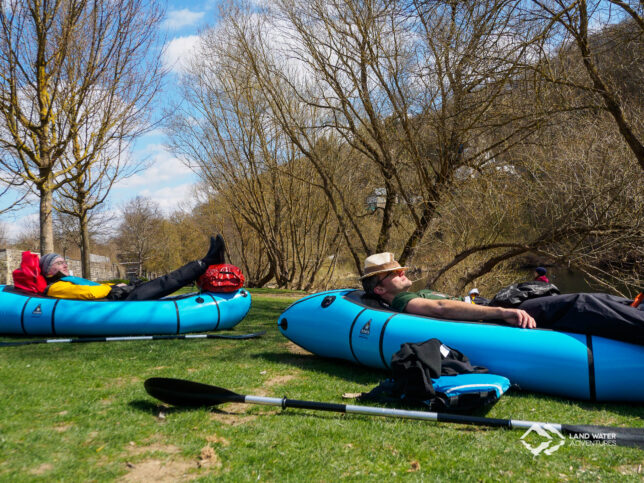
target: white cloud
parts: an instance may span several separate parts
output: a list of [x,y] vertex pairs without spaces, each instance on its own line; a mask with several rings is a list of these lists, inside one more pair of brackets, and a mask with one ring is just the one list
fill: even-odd
[[176,210],[180,207],[180,204],[185,204],[186,202],[190,205],[194,204],[196,199],[194,195],[194,183],[186,183],[177,186],[158,189],[145,189],[140,192],[140,195],[147,197],[158,204],[163,211],[168,214]]
[[156,128],[147,132],[142,136],[138,138],[137,142],[140,144],[147,142],[147,140],[153,140],[166,137],[166,132],[161,128]]
[[174,10],[169,12],[164,22],[165,27],[170,30],[178,30],[184,27],[193,26],[203,19],[205,12],[195,12],[188,9],[182,9],[180,10]]
[[192,36],[178,37],[173,39],[164,46],[163,57],[163,62],[165,66],[176,73],[180,73],[186,70],[198,50],[200,38],[198,35],[190,35]]
[[39,226],[39,213],[32,213],[11,221],[3,220],[3,223],[7,230],[7,238],[11,241],[15,241],[19,235],[24,232]]
[[178,159],[169,152],[162,145],[155,144],[146,146],[137,157],[143,157],[148,158],[149,167],[143,171],[135,175],[119,181],[114,188],[131,190],[145,186],[149,188],[155,185],[160,186],[166,183],[180,181],[182,177],[192,176],[193,172]]

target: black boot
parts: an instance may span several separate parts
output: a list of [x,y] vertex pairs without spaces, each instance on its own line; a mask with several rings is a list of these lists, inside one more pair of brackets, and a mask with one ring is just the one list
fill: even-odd
[[211,236],[210,239],[210,244],[209,251],[201,261],[205,264],[206,267],[216,264],[221,264],[225,263],[224,255],[225,251],[225,243],[222,236],[218,234],[216,238]]

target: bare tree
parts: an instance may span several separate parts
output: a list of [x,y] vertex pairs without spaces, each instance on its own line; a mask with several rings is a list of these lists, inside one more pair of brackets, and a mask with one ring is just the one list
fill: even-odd
[[[245,17],[235,10],[229,15],[230,39],[235,39],[242,66],[251,70],[269,102],[273,117],[318,175],[357,270],[361,270],[362,254],[385,250],[392,242],[394,226],[403,231],[400,259],[403,263],[411,256],[433,220],[442,195],[454,184],[454,174],[463,166],[478,168],[536,130],[538,115],[511,104],[510,87],[521,79],[521,71],[529,42],[515,32],[523,26],[515,17],[515,1],[496,0],[480,2],[324,1],[280,0],[264,22],[256,14]],[[362,168],[364,162],[372,182],[383,188],[385,201],[380,213],[380,226],[375,238],[363,225],[345,200],[346,186],[334,176],[339,165],[324,164],[316,147],[331,133],[344,143],[340,163]],[[495,108],[506,104],[504,112]]]
[[[113,234],[112,223],[117,215],[102,209],[102,205],[98,205],[92,209],[83,209],[80,203],[75,205],[73,200],[62,201],[55,198],[56,208],[54,214],[55,231],[54,229],[55,246],[62,250],[62,255],[66,256],[67,250],[71,248],[79,251],[73,256],[79,256],[81,263],[82,277],[91,279],[91,269],[83,268],[85,263],[90,264],[90,246],[100,239]],[[82,224],[78,213],[85,215]],[[57,197],[61,195],[59,190]]]
[[22,250],[29,250],[34,252],[38,252],[39,242],[39,227],[37,221],[33,219],[28,219],[26,223],[24,223],[21,230],[16,237],[15,243],[12,245],[16,248]]
[[[535,23],[535,9],[523,8],[531,2],[489,0],[478,2],[429,1],[277,0],[260,11],[235,6],[224,12],[222,24],[206,37],[204,59],[197,76],[188,80],[189,97],[200,113],[175,119],[183,137],[174,140],[186,156],[196,162],[213,189],[212,198],[229,208],[228,219],[250,248],[264,246],[252,263],[290,277],[289,252],[282,249],[287,191],[300,197],[323,193],[332,223],[359,272],[364,254],[391,249],[399,250],[402,263],[422,250],[422,263],[440,260],[437,280],[450,270],[458,274],[453,285],[458,291],[528,252],[593,271],[617,274],[619,266],[635,268],[641,232],[639,223],[627,222],[629,211],[640,214],[639,176],[620,164],[626,159],[618,138],[607,136],[603,145],[600,141],[606,126],[604,115],[586,117],[583,112],[599,107],[605,98],[595,87],[581,93],[576,87],[588,69],[563,35],[552,35],[557,18]],[[629,104],[626,93],[639,100],[641,83],[636,74],[624,87],[607,77],[626,114],[637,114],[642,101]],[[619,45],[640,45],[627,28],[614,36]],[[373,213],[367,210],[363,199],[373,191],[383,198]],[[428,251],[424,239],[445,248],[445,258]],[[314,188],[282,191],[288,184],[287,177]],[[469,196],[480,206],[481,221],[467,218],[475,205]],[[550,67],[562,82],[541,82]],[[631,65],[639,72],[641,54],[634,48]],[[614,263],[609,271],[598,263],[610,255]],[[596,55],[592,61],[603,69],[610,63]],[[635,134],[642,118],[634,115]],[[614,257],[622,249],[629,257]]]
[[462,184],[449,201],[441,206],[441,236],[432,238],[433,250],[438,259],[429,286],[445,281],[448,273],[452,274],[446,288],[457,293],[476,280],[478,284],[500,267],[528,254],[534,254],[553,263],[576,268],[597,284],[618,293],[630,295],[640,287],[644,276],[644,267],[641,263],[644,244],[644,193],[641,189],[644,177],[636,164],[625,162],[631,153],[617,132],[609,135],[611,120],[592,115],[564,114],[555,126],[541,131],[537,142],[513,153],[513,163],[505,173],[493,170],[486,171]]
[[[21,177],[40,197],[41,252],[53,251],[52,204],[53,192],[71,179],[74,166],[99,152],[117,136],[126,137],[136,135],[145,124],[146,113],[160,81],[159,59],[151,47],[155,41],[156,29],[163,14],[156,0],[115,0],[107,2],[96,2],[85,0],[7,0],[0,11],[0,112],[0,148],[3,152],[0,162],[4,174]],[[80,158],[72,156],[80,137],[85,135],[84,143],[78,151]]]
[[[54,218],[55,230],[54,232],[55,246],[60,252],[65,259],[71,256],[76,257],[80,248],[80,234],[78,225],[72,216],[54,211]],[[73,250],[73,255],[69,252]]]
[[24,205],[30,192],[24,189],[24,182],[20,177],[2,172],[2,168],[0,165],[0,200],[2,200],[2,204],[0,204],[0,214],[7,213],[19,208]]
[[[637,136],[642,132],[642,79],[644,75],[644,60],[641,47],[642,33],[639,23],[614,13],[609,4],[569,2],[570,11],[564,11],[563,2],[547,2],[548,6],[559,5],[561,17],[546,12],[540,7],[525,16],[526,22],[538,20],[534,30],[547,33],[531,45],[526,68],[537,73],[533,84],[527,83],[512,86],[512,95],[523,97],[525,105],[540,104],[550,116],[527,142],[499,157],[496,169],[508,169],[505,173],[488,169],[463,173],[478,176],[462,184],[441,207],[442,223],[428,241],[435,246],[433,275],[428,284],[447,284],[446,289],[458,292],[474,281],[485,284],[491,278],[505,279],[519,258],[533,253],[545,260],[572,267],[585,273],[595,284],[619,293],[628,294],[642,286],[641,247],[644,243],[641,222],[642,175],[629,167],[635,150],[622,129],[615,129],[616,118],[629,122],[626,130]],[[580,17],[586,16],[586,35],[579,37]],[[603,85],[594,84],[588,70],[592,66]],[[587,46],[588,59],[579,54],[579,40]],[[607,96],[617,102],[607,102]],[[611,111],[613,106],[622,112]]]
[[2,247],[6,248],[9,242],[8,229],[7,225],[3,222],[0,222],[0,247]]
[[308,167],[299,160],[299,152],[282,132],[281,126],[271,119],[266,100],[250,73],[239,68],[238,55],[217,32],[212,32],[203,39],[207,54],[192,66],[190,74],[184,81],[184,98],[189,109],[176,111],[171,126],[172,148],[207,181],[215,198],[228,207],[228,215],[240,235],[249,232],[240,225],[246,225],[258,239],[268,264],[267,269],[255,282],[260,285],[273,278],[280,287],[308,288],[312,285],[330,250],[337,245],[334,224],[329,221],[329,208],[315,187],[301,180],[311,178]]
[[154,245],[154,249],[149,261],[146,265],[156,272],[166,273],[178,267],[203,256],[206,252],[209,244],[209,237],[216,233],[222,233],[216,223],[206,222],[202,226],[198,212],[192,209],[178,209],[159,221],[157,240]]
[[160,224],[163,218],[158,206],[148,198],[138,196],[125,204],[122,210],[122,220],[117,231],[116,241],[118,246],[119,258],[129,271],[135,270],[138,277],[142,277],[149,261],[152,257],[157,246]]
[[133,174],[139,169],[138,165],[129,162],[128,154],[122,144],[126,141],[122,139],[115,139],[112,143],[106,146],[99,152],[94,151],[90,153],[85,149],[81,151],[81,141],[74,143],[72,160],[64,159],[62,165],[70,168],[65,176],[69,181],[61,185],[54,198],[54,205],[57,212],[72,217],[78,226],[78,242],[81,255],[82,277],[91,279],[90,248],[90,232],[98,226],[106,222],[105,214],[100,212],[100,208],[106,200],[114,183]]
[[[610,114],[621,136],[630,149],[640,166],[644,171],[644,143],[642,135],[642,104],[629,106],[611,78],[616,69],[629,69],[641,92],[644,69],[642,54],[644,43],[644,4],[640,1],[609,0],[609,2],[580,0],[531,0],[536,7],[531,13],[536,21],[544,25],[544,41],[550,40],[542,51],[543,59],[536,64],[539,74],[545,79],[562,87],[585,92],[596,107],[601,107]],[[559,53],[575,48],[580,65],[574,62],[567,65],[559,59],[551,59],[552,42]],[[631,62],[625,65],[616,65],[615,59],[623,60],[629,54],[633,57]],[[578,75],[583,71],[585,76]]]

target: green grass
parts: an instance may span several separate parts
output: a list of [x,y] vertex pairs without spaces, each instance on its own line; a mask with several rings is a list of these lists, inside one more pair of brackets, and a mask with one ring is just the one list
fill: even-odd
[[[147,377],[177,377],[218,385],[241,393],[342,403],[342,393],[367,391],[385,377],[385,373],[296,352],[276,329],[277,316],[294,298],[265,296],[254,291],[252,310],[232,334],[267,330],[264,338],[244,341],[220,340],[147,341],[24,346],[0,348],[0,481],[109,481],[124,477],[133,481],[181,481],[192,478],[208,481],[309,481],[362,480],[493,481],[501,479],[550,481],[573,480],[600,480],[641,481],[644,453],[636,449],[600,446],[575,446],[568,441],[554,455],[533,457],[520,442],[522,432],[408,420],[399,420],[229,403],[214,410],[187,410],[167,407],[147,395],[142,384]],[[644,407],[610,404],[596,405],[530,394],[508,393],[486,416],[573,423],[643,426]]]
[[273,294],[286,295],[294,297],[303,297],[308,293],[304,291],[298,291],[282,289],[274,288],[251,288],[247,290],[252,294],[262,295],[265,294]]
[[[257,295],[279,295],[287,297],[295,298],[304,297],[308,293],[304,291],[299,291],[283,289],[273,288],[263,288],[244,288],[247,290],[254,296]],[[182,294],[194,292],[199,291],[198,287],[194,286],[188,286],[179,290],[174,294]]]

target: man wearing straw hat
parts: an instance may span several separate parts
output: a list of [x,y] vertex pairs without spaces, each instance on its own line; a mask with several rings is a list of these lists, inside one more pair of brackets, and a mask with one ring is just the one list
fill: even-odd
[[366,294],[377,296],[397,311],[443,319],[466,320],[502,320],[511,325],[523,328],[536,328],[536,321],[525,310],[497,307],[481,306],[450,299],[445,296],[424,290],[417,292],[407,292],[413,283],[404,275],[408,267],[402,267],[394,258],[393,253],[378,253],[365,258],[364,275],[361,279]]

